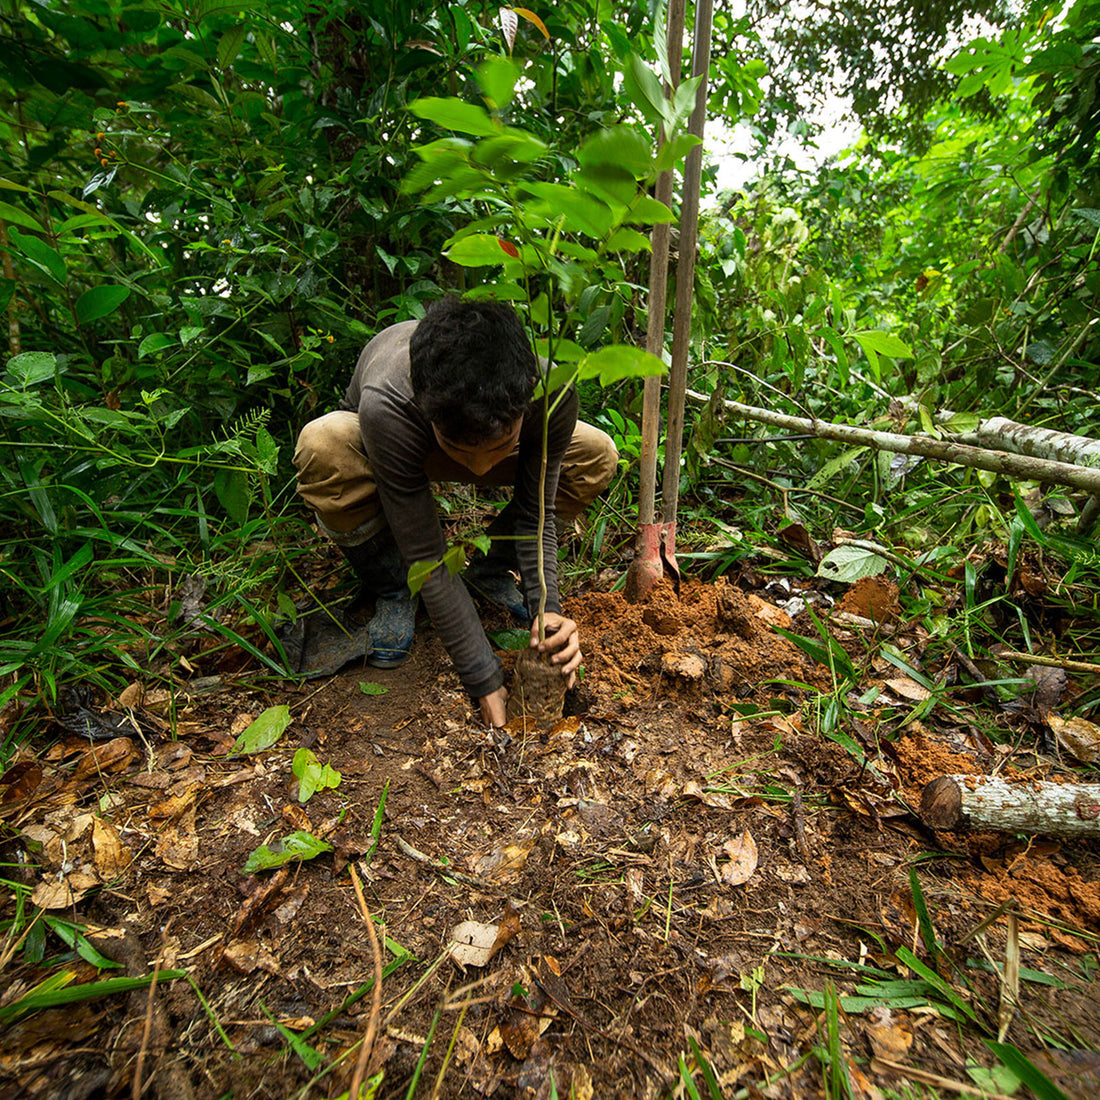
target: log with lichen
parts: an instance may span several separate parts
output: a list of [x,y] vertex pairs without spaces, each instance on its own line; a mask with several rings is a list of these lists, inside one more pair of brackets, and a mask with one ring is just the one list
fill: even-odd
[[921,818],[930,828],[953,831],[965,828],[1068,838],[1077,837],[1100,837],[1100,785],[1031,780],[1011,781],[998,777],[963,775],[945,775],[932,780],[922,789]]

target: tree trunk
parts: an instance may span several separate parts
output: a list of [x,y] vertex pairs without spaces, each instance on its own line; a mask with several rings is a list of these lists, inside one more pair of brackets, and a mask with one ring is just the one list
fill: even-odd
[[951,437],[957,442],[991,448],[1012,453],[1085,466],[1100,466],[1100,440],[1016,422],[1003,417],[994,417],[982,420],[974,431]]
[[[897,453],[913,454],[1000,473],[1019,479],[1062,484],[1096,495],[1100,494],[1100,469],[976,447],[937,439],[924,435],[908,436],[793,416],[725,400],[724,407],[745,418],[791,431]],[[705,395],[688,390],[694,400],[709,401]]]
[[924,787],[921,800],[921,818],[932,829],[952,831],[961,828],[1062,837],[1100,838],[1100,784],[1065,784],[1034,780],[1011,782],[999,777],[956,775],[938,777]]

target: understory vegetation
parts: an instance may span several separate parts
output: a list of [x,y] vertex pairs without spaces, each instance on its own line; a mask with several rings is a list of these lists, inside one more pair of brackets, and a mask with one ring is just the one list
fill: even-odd
[[[0,477],[0,771],[90,698],[115,697],[138,676],[171,692],[196,678],[233,673],[253,683],[290,676],[277,625],[297,616],[318,579],[319,540],[294,493],[291,456],[299,427],[337,405],[362,344],[389,323],[421,317],[428,302],[452,292],[512,300],[554,359],[579,373],[583,416],[612,434],[622,458],[616,481],[562,550],[562,572],[573,591],[621,574],[635,546],[643,372],[601,351],[646,343],[649,230],[670,213],[649,195],[659,171],[683,164],[695,82],[666,100],[662,4],[568,0],[533,10],[482,3],[133,2],[0,3]],[[958,654],[1002,712],[1036,689],[1006,653],[1090,660],[1100,647],[1100,557],[1088,491],[763,425],[737,411],[745,405],[821,422],[965,443],[995,416],[1085,437],[1100,437],[1100,0],[1048,5],[919,5],[927,25],[879,27],[893,67],[884,74],[862,35],[877,5],[816,49],[827,23],[769,24],[753,4],[742,19],[718,12],[707,94],[710,122],[749,126],[758,144],[743,187],[721,192],[706,161],[694,287],[677,550],[685,574],[781,584],[784,599],[814,589],[839,597],[849,583],[888,571],[897,577],[901,619],[921,637],[924,668],[877,636],[861,659],[840,647],[814,610],[788,635],[832,681],[807,710],[817,730],[865,759],[849,730],[880,703],[860,687],[866,665],[883,661],[924,690],[908,719],[956,705],[936,662]],[[911,953],[912,981],[964,1026],[974,1018],[913,881],[924,963]],[[864,135],[839,157],[794,163],[789,141],[813,142],[821,97],[854,95]],[[828,1096],[857,1096],[836,1036],[846,1005],[831,985],[810,1004],[824,1015],[817,1052]],[[1100,761],[1100,682],[1087,674],[1061,714],[1096,740],[1072,764],[1091,780]],[[1063,1094],[993,1028],[983,1032],[1004,1069],[1044,1098]],[[684,1045],[683,1095],[721,1095],[702,1054]],[[461,538],[480,505],[460,493],[445,501]],[[859,965],[873,986],[893,981],[878,954]],[[1011,739],[997,717],[977,723],[990,744]],[[936,48],[900,56],[915,34]],[[1006,1093],[1004,1074],[979,1084]]]

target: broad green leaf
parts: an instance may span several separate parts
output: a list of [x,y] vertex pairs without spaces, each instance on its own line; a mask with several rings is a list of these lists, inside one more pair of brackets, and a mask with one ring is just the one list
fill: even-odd
[[377,683],[360,681],[359,686],[361,693],[370,696],[377,696],[387,694],[389,689]]
[[683,81],[677,89],[674,95],[668,119],[668,127],[671,132],[675,131],[691,114],[696,104],[697,92],[702,81],[702,76],[697,76]]
[[415,596],[421,589],[433,572],[443,564],[442,560],[426,561],[414,561],[408,569],[407,584],[411,594]]
[[333,846],[307,832],[299,830],[289,835],[271,846],[261,845],[250,854],[243,867],[244,873],[249,873],[279,867],[293,861],[306,861],[333,850]]
[[271,434],[262,424],[257,429],[256,436],[256,446],[258,463],[263,472],[271,476],[277,474],[279,446]]
[[138,350],[138,359],[144,358],[146,355],[155,354],[169,347],[176,346],[178,341],[175,335],[167,333],[151,333],[142,340]]
[[477,136],[491,136],[499,133],[499,127],[482,107],[454,98],[426,97],[414,101],[408,108],[418,117],[434,123],[443,128]]
[[297,750],[292,762],[292,772],[299,781],[298,801],[302,803],[307,802],[317,790],[337,787],[341,781],[341,773],[327,764],[321,765],[313,751],[304,747]]
[[655,356],[641,349],[626,345],[610,345],[587,355],[580,368],[579,379],[598,378],[601,385],[606,386],[621,379],[664,375],[666,369],[665,364]]
[[465,291],[464,298],[471,300],[483,300],[488,299],[506,301],[527,301],[527,292],[524,287],[513,281],[502,279],[482,284]]
[[524,185],[522,190],[543,200],[546,204],[548,221],[552,222],[560,217],[564,218],[564,228],[599,239],[609,232],[613,221],[612,213],[607,204],[590,193],[561,184],[541,182]]
[[1071,1100],[1058,1086],[1015,1046],[1005,1043],[998,1043],[991,1040],[985,1040],[986,1045],[1007,1068],[1041,1100]]
[[625,220],[630,223],[641,224],[669,223],[673,221],[673,213],[665,204],[656,199],[641,193],[631,204]]
[[500,238],[491,234],[474,233],[456,240],[445,249],[444,256],[452,262],[465,267],[493,266],[503,264],[509,255],[502,246]]
[[21,253],[45,270],[48,274],[60,284],[64,285],[67,279],[67,272],[65,263],[61,256],[37,237],[21,233],[16,229],[10,229],[9,238]]
[[200,326],[184,326],[179,331],[179,337],[181,345],[186,346],[203,333],[204,329]]
[[655,172],[661,172],[673,169],[681,159],[687,155],[694,147],[702,143],[698,136],[682,131],[663,144],[658,153],[654,166]]
[[475,163],[495,170],[496,174],[514,175],[526,165],[535,162],[547,154],[547,145],[530,134],[510,130],[506,133],[483,139],[476,144],[471,153],[471,160]]
[[980,424],[982,419],[977,413],[954,413],[943,427],[949,432],[957,434],[965,434],[976,430]]
[[38,220],[29,214],[8,203],[0,201],[0,219],[14,225],[21,226],[42,233],[42,227]]
[[604,247],[607,252],[637,252],[648,251],[652,248],[649,237],[629,227],[619,227],[606,241]]
[[118,285],[102,285],[86,290],[77,300],[75,309],[78,322],[84,324],[100,319],[114,312],[130,296],[130,288]]
[[898,358],[905,358],[912,357],[912,350],[896,336],[891,333],[875,330],[862,330],[849,333],[858,342],[866,354],[872,352]]
[[491,55],[477,70],[477,80],[487,101],[494,110],[501,111],[510,103],[514,95],[514,88],[520,72],[519,68],[510,58],[500,55]]
[[868,549],[847,545],[841,545],[829,552],[821,561],[817,570],[817,576],[846,583],[853,583],[865,577],[879,575],[889,569],[889,561]]
[[631,53],[628,76],[625,84],[628,95],[643,114],[651,125],[660,120],[667,122],[670,116],[670,109],[660,79],[636,53]]
[[637,178],[645,178],[654,170],[654,162],[648,138],[631,126],[623,124],[599,130],[582,144],[577,154],[579,163],[586,168],[598,165],[609,165],[627,169]]
[[487,635],[497,648],[508,651],[522,650],[528,647],[531,641],[531,630],[520,628],[511,628],[504,630],[491,632]]
[[247,473],[241,469],[218,469],[215,475],[213,485],[215,494],[228,515],[239,524],[247,522],[251,501],[251,494]]
[[240,734],[231,751],[235,753],[255,753],[269,749],[277,743],[292,721],[289,709],[286,705],[268,707]]
[[536,352],[543,357],[552,356],[555,363],[575,363],[585,358],[587,351],[579,344],[571,340],[560,338],[554,340],[552,346],[546,338],[540,338],[535,341]]
[[10,376],[12,385],[23,389],[54,378],[57,366],[56,356],[50,353],[32,351],[22,353],[9,359],[5,368],[6,373]]
[[237,57],[247,32],[247,25],[242,22],[222,35],[217,45],[217,58],[219,67],[223,69],[229,68]]

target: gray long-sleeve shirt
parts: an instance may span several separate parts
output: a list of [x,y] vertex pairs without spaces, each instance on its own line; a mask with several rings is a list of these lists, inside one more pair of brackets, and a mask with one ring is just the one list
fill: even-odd
[[[418,561],[440,561],[447,547],[430,485],[433,480],[499,486],[493,471],[481,479],[444,454],[437,442],[430,423],[415,404],[410,379],[409,342],[417,321],[395,324],[376,335],[362,351],[341,407],[358,413],[364,447],[376,482],[380,502],[406,566]],[[420,591],[436,628],[468,692],[476,698],[492,693],[503,684],[503,672],[463,582],[443,568],[435,569]],[[513,486],[514,533],[525,601],[532,619],[536,613],[539,596],[537,560],[538,489],[542,447],[542,402],[539,398],[524,413]],[[545,494],[544,565],[548,611],[560,612],[554,504],[561,462],[577,421],[577,393],[569,391],[554,410],[549,423]]]

